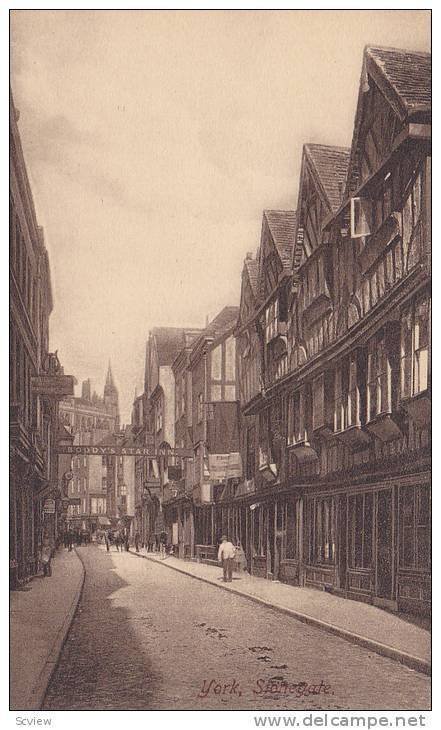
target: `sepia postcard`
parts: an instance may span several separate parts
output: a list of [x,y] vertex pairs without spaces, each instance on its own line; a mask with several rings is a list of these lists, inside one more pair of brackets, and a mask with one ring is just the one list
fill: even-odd
[[[10,709],[17,724],[54,724],[59,711],[249,711],[250,725],[323,726],[354,713],[397,713],[405,723],[379,723],[376,714],[368,725],[423,726],[431,704],[431,10],[208,10],[16,9],[10,11],[9,173],[10,419],[9,461]],[[107,715],[95,716],[85,724],[107,723]]]

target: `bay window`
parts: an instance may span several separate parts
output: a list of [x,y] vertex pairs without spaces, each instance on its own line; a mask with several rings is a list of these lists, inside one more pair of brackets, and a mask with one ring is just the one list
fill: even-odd
[[210,388],[211,392],[210,401],[220,401],[222,400],[233,401],[236,399],[236,347],[235,338],[231,336],[217,345],[211,352],[211,384]]

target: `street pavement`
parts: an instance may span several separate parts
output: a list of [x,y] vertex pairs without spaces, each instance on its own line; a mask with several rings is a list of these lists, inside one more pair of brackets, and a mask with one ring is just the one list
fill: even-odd
[[107,552],[100,547],[90,546],[77,550],[86,570],[86,579],[78,610],[45,699],[43,709],[232,710],[371,710],[375,709],[426,710],[430,708],[430,678],[384,657],[235,594],[228,593],[157,563],[140,559],[128,553]]

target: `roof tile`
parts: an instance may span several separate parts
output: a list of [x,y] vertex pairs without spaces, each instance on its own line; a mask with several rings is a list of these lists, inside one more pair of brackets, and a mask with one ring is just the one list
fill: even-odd
[[408,112],[421,109],[427,111],[431,110],[431,54],[400,49],[368,46],[365,51],[367,58],[371,58],[398,95]]
[[340,204],[344,192],[350,157],[350,148],[331,146],[311,143],[305,144],[304,148],[319,178],[332,211],[336,211]]

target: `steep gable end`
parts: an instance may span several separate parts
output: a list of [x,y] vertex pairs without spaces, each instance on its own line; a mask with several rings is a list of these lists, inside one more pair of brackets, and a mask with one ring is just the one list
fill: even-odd
[[277,286],[280,274],[291,272],[293,250],[294,246],[296,223],[296,215],[295,211],[271,210],[266,210],[263,215],[261,241],[259,253],[258,286],[259,297],[266,299]]
[[351,197],[360,186],[378,170],[391,153],[395,140],[409,122],[413,120],[429,122],[431,107],[431,59],[430,54],[388,48],[366,47],[364,54],[349,166],[345,197]]

